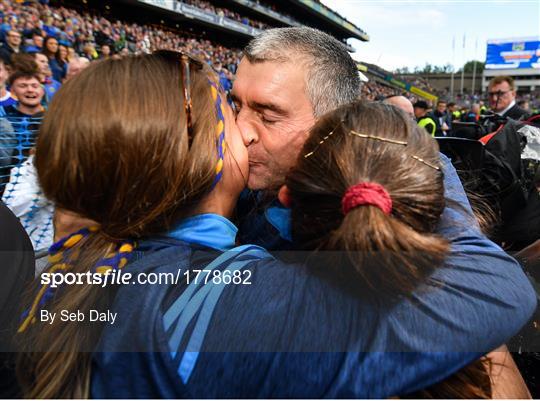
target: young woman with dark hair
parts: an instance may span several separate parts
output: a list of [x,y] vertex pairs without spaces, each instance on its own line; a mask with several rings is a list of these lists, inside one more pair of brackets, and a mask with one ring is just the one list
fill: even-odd
[[42,53],[46,55],[49,61],[49,65],[52,73],[52,77],[57,81],[61,83],[66,76],[67,68],[67,63],[66,59],[67,53],[67,48],[64,46],[59,44],[58,40],[53,36],[47,36],[44,40],[43,48]]

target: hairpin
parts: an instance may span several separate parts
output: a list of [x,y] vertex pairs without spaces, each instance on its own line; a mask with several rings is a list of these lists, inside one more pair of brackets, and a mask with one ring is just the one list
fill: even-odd
[[[386,138],[374,135],[362,133],[352,130],[348,134],[363,138],[370,139],[385,142],[399,145],[403,146],[407,146],[409,142]],[[335,130],[337,126],[318,143],[314,150],[304,155],[304,158],[307,158],[313,155],[316,150],[329,138],[333,135]],[[409,155],[414,159],[436,170],[440,171],[440,167],[428,162],[420,157],[413,155]]]
[[352,135],[358,136],[358,137],[376,140],[382,141],[405,146],[408,144],[406,143],[408,142],[391,139],[381,137],[373,135],[360,133],[356,131],[352,130],[349,133]]
[[[363,138],[371,139],[400,145],[407,146],[409,142],[391,139],[377,136],[373,135],[360,133],[356,131],[352,130],[349,133],[352,135]],[[430,163],[419,157],[414,155],[409,155],[414,159],[436,170],[440,171],[439,167],[431,163]]]
[[334,132],[342,122],[343,123],[345,122],[342,120],[340,121],[339,121],[329,134],[324,137],[317,145],[312,151],[304,155],[304,158],[307,158],[313,155],[316,150],[327,140],[334,134]]
[[440,167],[428,162],[421,158],[417,156],[413,155],[409,156],[416,160],[436,170],[440,171]]

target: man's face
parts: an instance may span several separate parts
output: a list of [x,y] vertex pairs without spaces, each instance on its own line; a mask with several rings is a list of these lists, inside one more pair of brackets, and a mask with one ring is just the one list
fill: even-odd
[[417,119],[424,116],[426,113],[426,109],[425,109],[418,107],[414,107],[414,114]]
[[21,34],[15,31],[10,31],[7,35],[7,41],[10,46],[14,47],[18,47],[21,43]]
[[516,92],[511,90],[510,85],[505,80],[504,82],[490,86],[488,92],[490,106],[492,110],[496,112],[500,112],[507,108],[515,98]]
[[43,40],[44,40],[42,36],[38,35],[34,35],[33,37],[33,41],[35,46],[41,49],[43,46]]
[[13,84],[11,88],[12,92],[14,93],[21,105],[28,107],[34,107],[40,104],[42,99],[44,95],[44,91],[40,83],[37,79],[32,77],[33,78],[20,78],[16,80]]
[[50,68],[49,63],[47,58],[44,54],[36,53],[35,58],[35,60],[38,65],[40,73],[46,76],[50,75]]
[[271,61],[251,63],[244,57],[239,65],[232,92],[233,99],[237,108],[237,122],[248,150],[250,169],[248,184],[249,189],[265,189],[278,187],[283,184],[286,174],[295,163],[298,154],[307,138],[309,130],[315,122],[312,105],[306,94],[304,67],[299,63],[280,63]]
[[439,102],[437,105],[437,111],[442,114],[446,111],[446,103],[443,102]]

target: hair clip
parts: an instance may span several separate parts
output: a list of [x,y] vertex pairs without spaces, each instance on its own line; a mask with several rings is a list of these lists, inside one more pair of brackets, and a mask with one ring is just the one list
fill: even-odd
[[340,123],[341,124],[345,122],[342,120],[340,121],[339,121],[329,134],[324,137],[317,145],[312,151],[304,155],[304,158],[307,158],[313,155],[316,150],[328,139],[333,135],[335,130],[339,127]]
[[[368,134],[364,134],[351,130],[349,134],[364,138],[371,139],[400,145],[407,146],[409,142],[391,139]],[[423,159],[419,157],[414,155],[409,155],[414,159],[436,170],[440,171],[440,167],[428,162]]]
[[[370,139],[399,145],[403,146],[407,146],[408,142],[376,136],[376,135],[365,134],[352,130],[348,134],[363,138]],[[304,155],[304,158],[307,158],[313,155],[316,150],[328,139],[333,135],[335,130],[337,126],[318,143],[314,150]],[[440,167],[428,162],[423,159],[419,157],[414,155],[409,155],[414,159],[436,170],[441,171]]]
[[310,152],[305,155],[304,154],[304,158],[307,158],[314,154],[314,153],[319,147],[320,146],[329,138],[333,135],[334,131],[334,130],[332,131],[320,141],[314,150]]
[[408,144],[406,143],[408,142],[391,139],[381,137],[373,135],[365,134],[360,133],[353,130],[352,129],[349,133],[352,135],[358,136],[358,137],[376,140],[382,141],[405,146]]
[[417,156],[413,155],[409,156],[416,160],[434,169],[439,171],[441,170],[440,167],[428,162],[421,158]]

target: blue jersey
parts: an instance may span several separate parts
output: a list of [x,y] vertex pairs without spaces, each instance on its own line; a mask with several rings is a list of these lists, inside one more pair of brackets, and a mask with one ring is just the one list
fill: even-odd
[[0,106],[3,107],[14,106],[17,104],[17,100],[13,97],[9,91],[6,91],[6,95],[2,98],[0,98]]
[[[234,249],[236,231],[230,222],[216,215],[203,215],[183,221],[164,238],[143,242],[133,261],[125,269],[133,274],[164,273],[176,276],[180,270],[183,279],[174,285],[125,285],[120,287],[110,311],[118,314],[115,324],[105,324],[100,341],[93,355],[91,397],[98,398],[384,398],[418,390],[441,380],[503,343],[518,331],[533,312],[536,302],[533,290],[518,264],[503,252],[489,255],[475,239],[474,227],[469,227],[469,235],[460,239],[460,247],[467,252],[433,273],[432,278],[411,297],[391,306],[370,303],[312,273],[306,266],[281,262],[260,248],[249,245]],[[225,271],[240,271],[249,282],[225,285],[222,281],[204,280],[187,282],[184,273],[194,268],[219,271],[218,277],[225,277]],[[464,265],[464,260],[480,256],[473,269]]]
[[45,104],[49,104],[53,97],[60,88],[61,87],[61,83],[54,79],[50,79],[44,84],[45,96],[44,98]]

